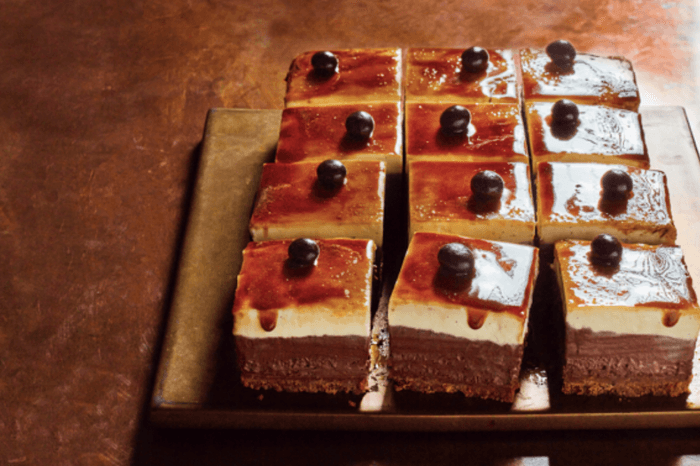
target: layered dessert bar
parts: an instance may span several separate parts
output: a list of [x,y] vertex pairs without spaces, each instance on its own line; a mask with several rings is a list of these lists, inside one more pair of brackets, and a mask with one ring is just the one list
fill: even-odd
[[541,243],[552,243],[564,239],[593,240],[599,233],[609,233],[625,243],[674,244],[676,239],[676,229],[672,218],[669,194],[665,174],[660,171],[629,167],[624,165],[551,163],[543,162],[538,165],[536,180],[538,223],[538,234]]
[[315,161],[320,162],[327,159],[350,160],[376,160],[385,161],[388,173],[403,173],[403,118],[401,103],[363,104],[334,105],[318,107],[300,107],[288,108],[283,111],[278,145],[276,155],[276,162],[289,163],[304,161]]
[[583,53],[578,53],[567,41],[557,41],[548,45],[546,50],[526,49],[520,50],[520,58],[522,74],[522,90],[524,102],[545,101],[552,103],[563,98],[585,105],[602,105],[615,108],[637,111],[640,103],[640,95],[631,63],[623,57],[606,57]]
[[391,347],[391,377],[397,390],[410,390],[427,393],[440,392],[461,392],[468,396],[512,402],[519,385],[519,376],[534,284],[538,269],[538,251],[535,247],[434,233],[416,232],[411,240],[397,281],[390,298],[388,315]]
[[406,161],[417,160],[443,160],[493,162],[497,161],[529,163],[525,132],[518,104],[493,104],[483,103],[464,105],[453,105],[446,103],[406,103]]
[[292,164],[277,163],[264,165],[256,201],[249,225],[253,241],[261,241],[302,237],[329,238],[348,238],[371,239],[378,245],[382,244],[384,214],[385,170],[383,162],[365,161],[348,161],[344,163],[331,160],[322,163],[308,162]]
[[406,59],[405,96],[407,102],[448,102],[469,103],[480,102],[519,103],[519,90],[517,85],[516,68],[513,51],[509,50],[486,49],[478,47],[472,47],[468,49],[436,48],[408,48]]
[[564,99],[554,103],[548,102],[525,103],[525,109],[529,144],[533,165],[544,161],[557,162],[584,162],[622,164],[644,168],[649,168],[650,164],[640,114],[632,111],[609,108],[600,106],[575,104]]
[[563,389],[564,393],[590,395],[611,394],[628,397],[636,397],[649,394],[655,395],[676,396],[687,392],[692,376],[693,356],[700,325],[700,310],[680,247],[661,245],[621,244],[613,236],[601,235],[592,241],[562,241],[555,244],[555,265],[564,304],[566,334],[565,365],[563,371]]
[[411,161],[410,165],[409,190],[409,238],[417,231],[425,231],[452,234],[492,240],[528,244],[532,244],[535,236],[535,211],[532,197],[529,165],[525,163],[489,162],[457,162]]
[[233,309],[235,346],[242,383],[248,388],[298,392],[364,392],[367,383],[370,339],[370,303],[375,246],[371,240],[335,239],[303,239],[253,242],[244,249],[242,267],[238,280]]
[[402,54],[400,48],[385,48],[381,49],[359,49],[306,52],[296,57],[292,62],[286,78],[287,88],[285,99],[285,107],[355,103],[370,103],[385,102],[400,103],[402,99]]

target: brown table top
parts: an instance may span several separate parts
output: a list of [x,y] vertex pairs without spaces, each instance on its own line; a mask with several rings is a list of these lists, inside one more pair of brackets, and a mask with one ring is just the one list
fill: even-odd
[[210,108],[282,108],[285,74],[292,58],[300,52],[323,48],[441,46],[543,47],[553,39],[568,38],[580,51],[625,56],[634,63],[644,105],[685,105],[694,135],[700,134],[700,95],[697,73],[700,68],[700,37],[696,31],[700,8],[697,0],[666,2],[585,1],[581,2],[417,2],[410,6],[401,1],[332,4],[273,1],[256,4],[244,2],[89,2],[80,0],[66,3],[4,1],[0,18],[0,150],[0,464],[102,465],[127,463],[162,464],[216,463],[236,459],[244,463],[293,463],[393,464],[452,463],[465,456],[481,460],[520,457],[548,457],[532,464],[583,464],[584,459],[607,459],[616,464],[647,463],[655,457],[663,464],[689,464],[700,451],[700,434],[692,430],[598,433],[414,434],[159,430],[143,421],[158,355],[206,112]]

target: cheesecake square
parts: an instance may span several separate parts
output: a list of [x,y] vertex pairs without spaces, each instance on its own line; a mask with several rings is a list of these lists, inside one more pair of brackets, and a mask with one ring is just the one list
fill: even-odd
[[535,211],[532,197],[529,165],[525,163],[430,161],[421,160],[410,162],[409,193],[409,238],[419,231],[459,235],[491,240],[528,244],[532,244],[535,236]]
[[593,105],[576,105],[578,122],[572,125],[559,125],[553,116],[555,103],[547,102],[525,103],[528,138],[533,165],[546,161],[553,162],[585,162],[609,164],[623,164],[643,168],[650,168],[650,162],[640,114],[632,111]]
[[[537,226],[540,243],[552,244],[557,241],[567,239],[593,240],[598,234],[605,233],[613,235],[624,243],[675,244],[677,232],[672,217],[669,193],[665,174],[660,171],[617,165],[586,163],[572,163],[542,162],[537,167],[536,185],[538,219]],[[631,189],[620,197],[613,195],[619,187],[615,180],[616,176],[626,178]],[[613,196],[607,194],[610,189]],[[610,181],[604,186],[606,179]]]
[[[518,104],[498,104],[480,103],[464,105],[445,103],[406,103],[406,161],[419,160],[496,162],[495,161],[530,163],[526,143],[525,129]],[[460,120],[468,122],[462,134],[455,134],[442,125],[444,113],[453,111],[456,105],[468,111],[469,117]]]
[[563,98],[568,99],[578,104],[589,105],[600,105],[633,111],[637,111],[640,103],[640,95],[632,65],[628,60],[622,57],[607,57],[584,53],[574,52],[573,62],[568,66],[558,66],[544,50],[528,48],[520,51],[523,99],[525,103],[544,101],[552,103]]
[[378,49],[353,49],[326,51],[311,51],[303,53],[294,58],[286,77],[287,87],[285,99],[285,107],[328,105],[348,103],[366,103],[389,102],[398,103],[402,101],[402,53],[400,48],[382,48]]
[[407,102],[420,102],[431,103],[448,102],[471,103],[477,102],[494,103],[519,103],[519,90],[516,74],[515,53],[511,50],[472,48],[468,49],[444,48],[408,48],[406,56],[405,96]]
[[[371,240],[335,239],[315,239],[316,255],[309,263],[302,263],[294,254],[292,244],[300,244],[291,240],[251,242],[243,252],[242,268],[238,278],[233,308],[234,324],[233,331],[238,365],[243,385],[250,388],[295,392],[343,392],[362,393],[366,390],[369,367],[371,312],[370,306],[375,245]],[[310,244],[308,239],[301,239],[303,254]]]
[[282,114],[280,133],[276,154],[276,161],[280,163],[291,163],[303,161],[315,161],[320,162],[327,159],[348,160],[371,160],[384,161],[389,173],[403,173],[403,118],[402,105],[398,103],[379,103],[375,104],[359,103],[316,107],[297,107],[285,109]]
[[562,296],[565,319],[565,365],[563,369],[563,392],[569,394],[594,395],[610,394],[626,397],[637,397],[645,395],[677,396],[687,392],[692,376],[693,356],[700,326],[700,311],[681,250],[678,246],[633,244],[621,244],[618,264],[600,265],[594,261],[593,242],[573,240],[556,242],[554,263]]
[[[411,240],[398,278],[389,301],[388,312],[391,351],[390,376],[396,389],[428,393],[441,392],[460,392],[467,396],[512,402],[519,387],[519,377],[534,285],[538,269],[538,251],[535,247],[434,233],[416,232]],[[458,260],[465,248],[470,251],[471,265],[465,273]]]
[[383,162],[367,161],[346,161],[343,165],[346,174],[338,186],[326,187],[318,174],[320,164],[312,162],[289,164],[280,163],[264,164],[261,180],[249,225],[250,232],[254,241],[290,239],[302,237],[372,239],[376,245],[381,246],[383,235],[385,180],[386,176]]

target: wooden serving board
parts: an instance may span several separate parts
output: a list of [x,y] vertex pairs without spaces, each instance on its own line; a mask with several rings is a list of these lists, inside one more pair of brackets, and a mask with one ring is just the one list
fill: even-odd
[[[395,395],[381,372],[376,377],[374,391],[362,398],[350,395],[264,393],[245,389],[239,382],[234,363],[231,308],[243,249],[249,240],[247,225],[264,162],[273,162],[281,115],[279,110],[212,109],[207,118],[202,151],[160,363],[151,404],[150,420],[159,425],[174,427],[381,430],[424,431],[669,428],[700,426],[700,361],[696,350],[694,369],[695,377],[689,397],[645,397],[637,399],[561,395],[557,339],[558,331],[546,326],[561,311],[557,295],[544,285],[533,306],[530,334],[521,379],[522,387],[514,405],[466,398],[460,394],[421,395],[402,392]],[[696,284],[700,283],[700,163],[683,107],[642,107],[641,114],[652,167],[667,173],[673,214],[678,231],[677,243],[682,247],[691,274]],[[394,246],[385,244],[386,262],[400,265],[404,243],[399,239]],[[375,333],[386,324],[382,317],[391,284],[385,283],[375,318]],[[399,194],[386,202],[401,202]]]

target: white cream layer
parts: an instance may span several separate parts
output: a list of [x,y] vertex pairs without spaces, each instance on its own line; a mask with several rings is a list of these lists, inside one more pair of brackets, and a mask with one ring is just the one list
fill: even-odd
[[573,329],[579,330],[588,328],[595,332],[609,332],[628,335],[654,335],[687,340],[696,340],[700,331],[700,316],[696,313],[682,313],[678,322],[670,327],[664,326],[663,321],[666,310],[657,308],[623,308],[607,307],[605,308],[577,308],[573,310],[566,311],[566,322]]
[[234,335],[250,338],[286,338],[316,336],[354,336],[369,337],[371,326],[371,315],[369,303],[370,297],[368,292],[365,299],[367,304],[364,309],[336,311],[332,306],[333,302],[277,310],[277,323],[274,329],[270,331],[264,330],[260,324],[259,311],[254,309],[241,310],[234,315]]
[[523,345],[527,327],[527,319],[523,319],[506,312],[489,312],[482,326],[478,329],[471,328],[468,323],[466,307],[460,306],[451,306],[444,304],[434,306],[418,303],[400,303],[393,301],[389,311],[389,328],[398,326],[441,333],[474,341],[490,341],[499,345]]

